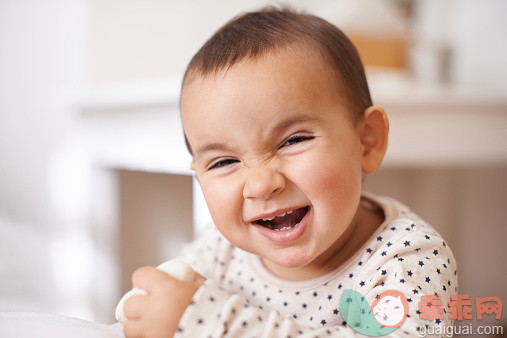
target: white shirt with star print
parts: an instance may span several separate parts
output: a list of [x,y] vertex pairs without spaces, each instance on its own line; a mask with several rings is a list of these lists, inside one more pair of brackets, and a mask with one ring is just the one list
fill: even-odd
[[[183,259],[190,263],[195,270],[208,279],[198,291],[181,318],[176,336],[185,337],[337,337],[361,336],[343,320],[340,310],[340,298],[344,289],[352,289],[362,294],[370,304],[385,290],[398,290],[406,296],[409,306],[408,315],[401,327],[387,336],[392,337],[418,337],[421,326],[452,325],[445,308],[450,296],[458,293],[456,264],[450,248],[434,229],[402,204],[393,199],[365,193],[363,197],[381,206],[385,215],[385,221],[354,255],[334,271],[314,279],[302,281],[287,281],[272,275],[262,264],[260,258],[234,246],[225,239],[214,226],[205,229],[201,235],[184,250]],[[420,318],[419,303],[422,295],[439,295],[443,305],[443,318],[432,321]]]

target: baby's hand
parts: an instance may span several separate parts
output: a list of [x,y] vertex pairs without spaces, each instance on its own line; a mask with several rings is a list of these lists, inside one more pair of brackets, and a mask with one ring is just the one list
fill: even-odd
[[204,283],[205,279],[201,276],[195,273],[195,278],[188,280],[181,280],[168,275],[159,269],[152,267],[144,267],[137,270],[132,276],[132,280],[135,287],[146,291],[145,295],[134,295],[125,301],[124,312],[127,320],[124,326],[124,332],[127,337],[145,337],[149,338],[168,337],[172,337],[185,310],[198,288]]
[[[190,281],[195,281],[196,277],[195,271],[186,263],[180,259],[173,259],[162,264],[157,267],[157,269],[162,271],[169,275],[177,278],[181,280]],[[124,313],[124,304],[127,299],[135,295],[145,295],[147,294],[146,290],[134,288],[123,296],[116,307],[115,314],[117,321],[124,325],[127,319]]]

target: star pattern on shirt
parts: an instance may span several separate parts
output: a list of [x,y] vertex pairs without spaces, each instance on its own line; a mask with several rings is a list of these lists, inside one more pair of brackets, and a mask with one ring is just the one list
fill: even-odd
[[[283,316],[287,316],[298,323],[306,323],[312,327],[330,327],[342,324],[346,326],[336,305],[343,290],[359,287],[367,293],[370,288],[386,286],[395,288],[394,283],[399,283],[400,287],[409,287],[406,294],[417,298],[421,294],[428,294],[429,286],[435,291],[446,292],[452,284],[450,278],[442,280],[444,276],[457,275],[454,262],[438,260],[440,256],[448,254],[442,248],[445,244],[444,240],[439,242],[429,250],[425,241],[432,241],[432,245],[439,239],[438,234],[434,235],[423,226],[413,223],[407,223],[403,220],[381,228],[362,249],[362,255],[335,281],[331,278],[314,290],[283,290],[269,283],[264,283],[265,279],[256,274],[247,273],[248,270],[221,271],[215,278],[223,279],[224,288],[231,287],[245,297],[247,302],[252,302],[255,310],[260,309],[266,314],[275,309]],[[248,330],[251,325],[251,320],[236,321],[236,326]],[[227,259],[221,257],[215,260],[215,266],[227,267]],[[394,265],[381,264],[371,267],[371,260],[385,257],[381,262],[389,262]],[[209,325],[205,322],[206,317],[199,317],[195,323],[200,326]],[[360,274],[363,267],[379,273],[366,275]],[[417,300],[413,301],[411,297],[407,297],[407,302],[417,304]],[[207,245],[203,250],[212,251],[211,246]],[[321,335],[314,336],[324,337],[326,331],[320,331]],[[409,251],[399,249],[412,247]],[[210,256],[208,262],[214,259]]]

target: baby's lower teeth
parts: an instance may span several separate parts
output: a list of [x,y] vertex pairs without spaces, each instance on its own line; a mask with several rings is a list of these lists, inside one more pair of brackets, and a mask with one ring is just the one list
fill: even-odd
[[286,231],[292,229],[291,227],[284,227],[280,229],[276,228],[273,230],[278,231]]

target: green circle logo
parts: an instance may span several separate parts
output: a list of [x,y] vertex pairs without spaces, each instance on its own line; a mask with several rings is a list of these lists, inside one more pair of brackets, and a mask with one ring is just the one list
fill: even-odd
[[381,293],[370,306],[363,295],[354,290],[347,289],[343,291],[340,301],[340,311],[346,323],[356,331],[364,335],[371,336],[382,336],[390,333],[396,330],[403,324],[408,312],[408,302],[405,296],[400,292],[396,290],[387,290]]

